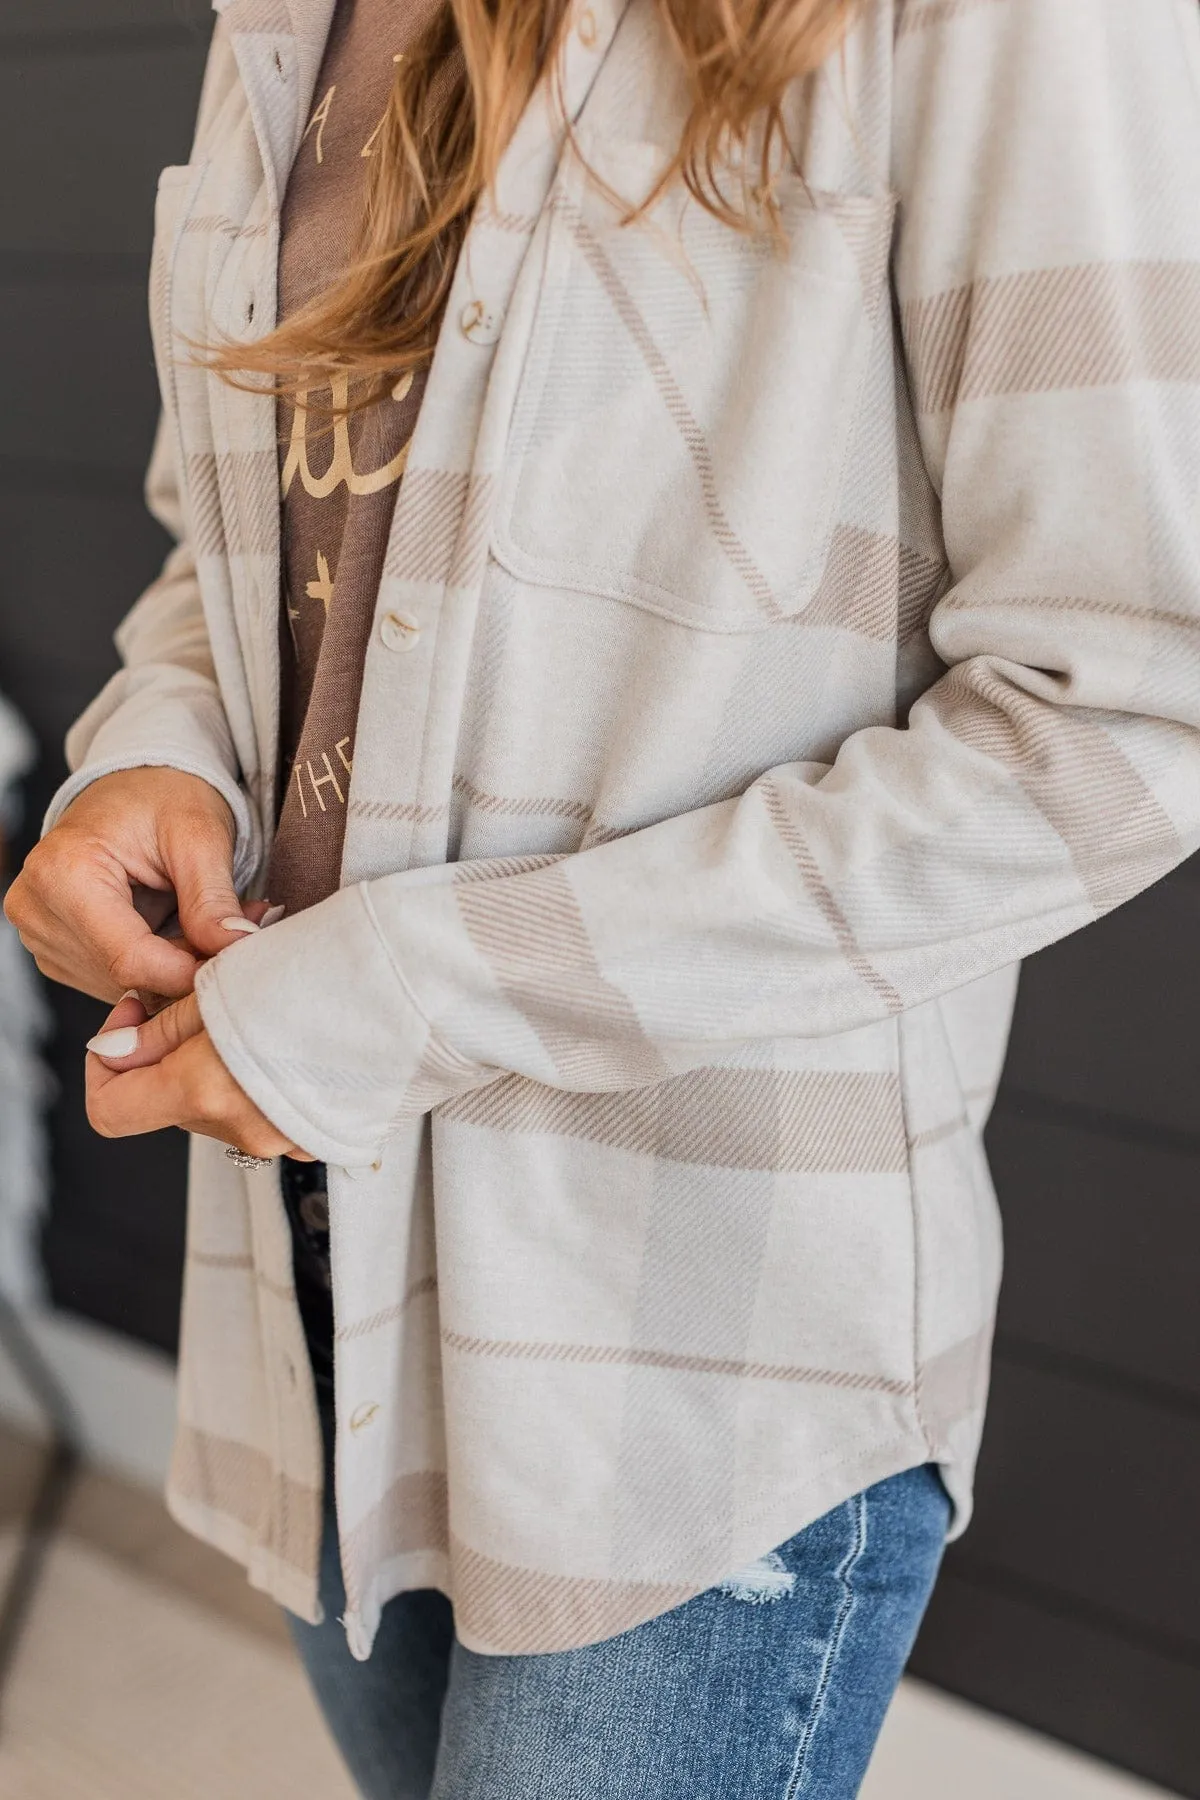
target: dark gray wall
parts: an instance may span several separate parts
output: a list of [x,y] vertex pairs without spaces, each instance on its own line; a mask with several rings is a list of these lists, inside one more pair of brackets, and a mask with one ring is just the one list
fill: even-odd
[[[161,562],[165,541],[141,504],[141,480],[157,408],[144,301],[155,179],[161,166],[186,158],[211,17],[205,0],[0,0],[0,343],[7,346],[4,396],[0,412],[0,686],[19,703],[39,736],[43,754],[28,794],[29,829],[63,774],[60,748],[65,728],[113,668],[112,628]],[[54,1119],[54,1204],[44,1247],[57,1302],[169,1349],[176,1341],[183,1222],[181,1134],[106,1144],[89,1133],[81,1105],[82,1044],[105,1009],[56,989],[53,1060],[62,1091]]]
[[1005,1220],[1006,1260],[992,1397],[979,1476],[977,1518],[962,1543],[951,1550],[914,1659],[915,1672],[1142,1773],[1188,1796],[1200,1795],[1200,1044],[1200,863],[1193,861],[1128,906],[1026,964],[1003,1086],[987,1138]]
[[[1200,1796],[1200,1338],[1196,1295],[1200,1292],[1200,868],[1193,867],[1027,967],[1006,1080],[988,1139],[1008,1228],[1008,1265],[976,1524],[950,1556],[913,1664],[921,1675],[1150,1775],[1188,1796]],[[110,630],[157,565],[164,545],[142,509],[139,487],[156,408],[142,298],[155,172],[185,154],[209,19],[203,0],[2,0],[0,33],[0,341],[9,345],[8,389],[0,425],[0,683],[20,700],[44,743],[31,806],[35,813],[61,776],[61,733],[113,665]],[[182,1234],[182,1142],[177,1136],[110,1145],[88,1135],[79,1102],[80,1048],[98,1009],[58,993],[56,1192],[46,1251],[59,1303],[164,1346],[174,1344]]]

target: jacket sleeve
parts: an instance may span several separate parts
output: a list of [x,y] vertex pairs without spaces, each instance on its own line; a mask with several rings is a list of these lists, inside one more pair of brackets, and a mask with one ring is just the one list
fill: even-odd
[[769,769],[741,795],[555,861],[466,865],[375,879],[222,954],[202,971],[201,1008],[223,1058],[264,1112],[308,1150],[342,1164],[370,1160],[395,1122],[509,1071],[561,1089],[616,1090],[653,1082],[757,1040],[846,1032],[933,998],[1039,949],[1135,895],[1200,845],[1200,87],[1200,14],[1178,0],[910,0],[898,19],[893,181],[901,208],[893,277],[925,464],[940,498],[952,583],[931,616],[930,637],[946,671],[917,701],[903,725],[852,734],[831,766]]
[[[216,678],[192,551],[187,540],[169,424],[161,419],[146,479],[146,502],[151,513],[176,542],[160,574],[126,616],[115,635],[122,666],[67,734],[66,754],[70,775],[51,801],[42,830],[49,831],[84,788],[103,775],[139,766],[167,766],[202,777],[220,792],[232,809],[237,829],[234,881],[239,888],[248,881],[259,860],[259,826],[241,784],[239,767]],[[218,26],[203,86],[196,137],[198,147],[217,119],[230,82],[231,60],[222,27]]]
[[76,797],[94,781],[107,774],[136,767],[165,766],[202,777],[220,792],[232,809],[237,829],[234,880],[237,887],[249,880],[258,860],[257,826],[240,781],[238,763],[216,680],[192,553],[181,526],[178,494],[164,429],[160,426],[147,480],[147,502],[151,512],[177,540],[159,576],[122,621],[115,638],[123,665],[71,728],[65,744],[70,775],[51,801],[42,830],[49,831]]

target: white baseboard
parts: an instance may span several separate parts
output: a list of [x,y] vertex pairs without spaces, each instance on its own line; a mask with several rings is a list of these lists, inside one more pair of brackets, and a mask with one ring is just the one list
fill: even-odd
[[[165,1480],[175,1414],[175,1369],[171,1358],[117,1334],[62,1312],[38,1311],[22,1315],[27,1329],[64,1392],[79,1422],[85,1452],[91,1461],[140,1484],[160,1488]],[[45,1424],[38,1406],[0,1346],[0,1421],[37,1436],[42,1434]]]

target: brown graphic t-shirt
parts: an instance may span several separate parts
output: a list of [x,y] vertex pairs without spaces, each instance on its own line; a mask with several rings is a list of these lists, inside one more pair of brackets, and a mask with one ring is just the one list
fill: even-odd
[[[425,381],[424,372],[402,378],[379,404],[331,423],[330,414],[346,397],[344,386],[326,384],[295,404],[279,403],[282,528],[280,810],[266,888],[269,899],[295,913],[338,889],[356,724],[364,666],[394,506]],[[291,173],[283,212],[279,272],[279,317],[286,318],[335,283],[354,252],[367,181],[397,62],[413,42],[437,0],[339,0],[316,91],[316,104]],[[334,1357],[325,1167],[284,1158],[283,1197],[293,1237],[296,1290],[318,1388],[330,1392]]]
[[[279,403],[282,533],[280,812],[265,892],[293,913],[334,893],[339,883],[355,728],[365,659],[395,500],[424,386],[424,371],[404,375],[381,403],[331,423],[329,409],[345,399],[345,378],[313,388],[308,399]],[[285,318],[329,288],[344,271],[354,251],[366,185],[397,62],[415,39],[437,0],[339,0],[316,91],[317,101],[289,179],[283,214],[279,270],[279,317]]]

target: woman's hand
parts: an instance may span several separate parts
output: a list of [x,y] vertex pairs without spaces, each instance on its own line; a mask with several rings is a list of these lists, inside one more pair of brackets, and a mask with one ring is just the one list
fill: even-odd
[[114,1008],[99,1035],[90,1040],[86,1071],[87,1114],[94,1129],[105,1137],[122,1137],[174,1126],[217,1139],[259,1157],[287,1154],[304,1161],[314,1160],[280,1133],[252,1102],[226,1069],[206,1032],[194,993],[149,1018],[140,1000],[128,995]]
[[[8,891],[4,910],[45,976],[110,1002],[130,988],[172,998],[190,992],[199,960],[230,945],[249,925],[232,883],[234,820],[225,799],[204,779],[167,768],[139,768],[99,778],[80,794],[53,830],[34,848]],[[186,942],[171,941],[154,934],[175,905]]]

